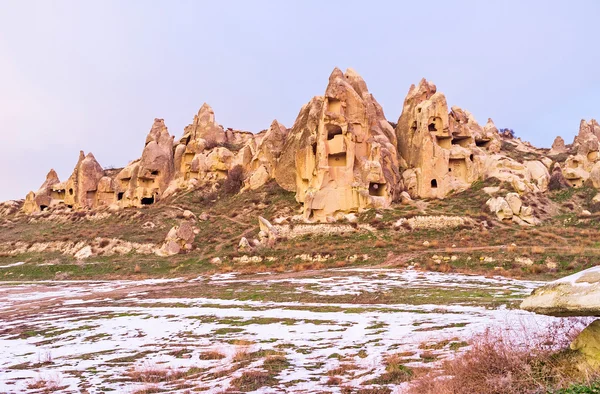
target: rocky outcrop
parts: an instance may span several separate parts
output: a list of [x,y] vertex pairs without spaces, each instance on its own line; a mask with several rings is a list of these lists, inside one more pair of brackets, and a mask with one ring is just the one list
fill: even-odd
[[[522,302],[521,308],[536,313],[554,316],[600,316],[600,266],[596,266],[545,285],[533,291],[531,295]],[[594,366],[600,367],[600,320],[596,320],[579,334],[577,338],[571,343],[571,349],[578,351]]]
[[567,152],[567,148],[566,148],[564,140],[561,136],[557,136],[553,142],[550,153],[553,154],[558,154]]
[[[284,148],[287,136],[287,129],[276,120],[274,120],[269,128],[266,132],[256,136],[257,145],[252,157],[247,167],[249,175],[246,178],[244,190],[249,189],[255,190],[265,184],[270,179],[275,178],[279,160]],[[242,159],[240,165],[245,164]]]
[[174,226],[168,233],[162,246],[154,252],[159,256],[169,256],[185,252],[191,250],[193,246],[192,245],[196,236],[194,227],[191,223],[186,221],[181,223],[179,226]]
[[[114,184],[116,195],[116,202],[123,207],[139,206],[152,204],[159,200],[168,187],[174,175],[173,138],[169,133],[163,119],[155,119],[152,128],[147,136],[144,148],[140,159],[132,162],[117,175]],[[109,184],[107,179],[104,184]]]
[[434,84],[423,79],[417,86],[412,85],[404,102],[403,109],[396,128],[398,143],[398,149],[406,167],[402,175],[405,188],[412,197],[443,198],[452,191],[459,191],[468,188],[472,182],[479,178],[483,161],[479,156],[499,151],[500,147],[496,128],[490,118],[485,127],[481,127],[470,113],[454,106],[449,114],[445,96],[439,92]]
[[[378,207],[387,207],[399,193],[400,178],[394,130],[386,120],[382,109],[369,92],[364,81],[357,73],[350,69],[344,73],[337,68],[331,74],[324,98],[312,100],[301,112],[290,134],[290,141],[283,149],[295,157],[295,188],[288,177],[283,184],[296,191],[296,199],[304,205],[304,220],[324,221],[329,217],[365,208]],[[286,165],[291,168],[291,161],[288,157]]]
[[600,126],[596,120],[594,119],[588,122],[581,120],[579,131],[573,142],[572,148],[576,153],[568,157],[562,169],[563,176],[571,187],[580,187],[584,185],[589,178],[594,167],[600,160]]
[[531,295],[522,302],[521,308],[536,313],[554,316],[600,316],[600,266],[596,266],[567,277],[549,283],[533,291]]
[[518,193],[507,193],[506,197],[494,197],[487,200],[486,204],[489,210],[496,215],[499,220],[511,220],[516,223],[523,226],[530,226],[539,224],[540,221],[534,216],[533,209],[530,207],[523,205],[522,201]]
[[[513,131],[505,128],[501,133],[490,118],[482,127],[470,112],[456,106],[449,108],[445,97],[434,84],[424,79],[409,89],[395,130],[386,119],[382,109],[368,89],[364,80],[352,68],[344,72],[336,68],[330,76],[324,95],[315,97],[302,107],[291,130],[274,120],[269,128],[257,134],[226,128],[217,123],[213,109],[205,102],[180,138],[174,141],[162,119],[156,119],[146,138],[141,157],[120,170],[103,170],[92,154],[81,154],[73,172],[66,182],[61,182],[54,171],[49,172],[44,183],[36,193],[28,193],[21,210],[29,214],[62,204],[75,209],[138,207],[155,203],[175,193],[201,187],[215,192],[229,175],[243,179],[242,192],[258,189],[273,179],[284,189],[295,192],[297,201],[302,203],[302,218],[306,221],[330,222],[369,208],[386,208],[394,201],[409,203],[415,198],[440,198],[467,189],[474,181],[495,178],[510,186],[519,195],[587,184],[600,189],[600,125],[594,120],[581,122],[579,132],[572,145],[566,146],[561,138],[556,139],[551,151],[537,149],[515,137]],[[527,206],[515,211],[506,196],[489,200],[490,209],[500,218],[530,224],[536,222]],[[563,162],[566,153],[574,153]]]

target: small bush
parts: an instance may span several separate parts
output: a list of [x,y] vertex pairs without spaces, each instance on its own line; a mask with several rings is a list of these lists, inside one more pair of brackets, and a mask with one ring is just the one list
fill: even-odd
[[240,165],[236,165],[228,171],[227,177],[223,184],[223,191],[227,194],[233,195],[238,193],[242,187],[244,178],[243,173],[243,167]]
[[206,351],[201,353],[200,352],[199,359],[202,360],[219,360],[224,358],[225,356],[221,353],[217,351]]
[[271,386],[277,382],[268,372],[256,371],[246,371],[239,377],[235,378],[231,380],[231,386],[235,389],[244,392],[254,391],[264,386]]
[[574,383],[585,383],[598,376],[589,369],[584,368],[579,355],[569,350],[564,350],[575,336],[585,326],[585,321],[580,319],[565,319],[544,329],[544,335],[537,332],[530,332],[524,327],[516,327],[511,330],[488,330],[471,341],[471,348],[459,357],[444,362],[440,371],[434,372],[415,382],[410,392],[417,394],[443,394],[460,393],[505,394],[544,393],[568,387]]

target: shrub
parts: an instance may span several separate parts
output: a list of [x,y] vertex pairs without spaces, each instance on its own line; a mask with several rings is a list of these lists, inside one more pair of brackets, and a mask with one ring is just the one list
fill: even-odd
[[254,391],[264,386],[271,386],[277,382],[268,372],[256,371],[246,371],[239,377],[235,378],[231,380],[231,386],[237,390],[245,392]]
[[237,194],[240,190],[243,184],[243,167],[240,165],[236,165],[228,171],[227,177],[223,185],[223,191],[227,194],[234,195],[232,194]]
[[510,139],[516,138],[515,137],[515,133],[513,129],[505,128],[501,128],[503,129],[499,129],[499,134],[504,137]]
[[516,327],[511,330],[495,330],[490,329],[473,339],[470,344],[471,348],[459,357],[444,362],[440,371],[433,372],[417,381],[411,389],[411,393],[428,394],[470,393],[489,394],[514,394],[554,392],[553,390],[565,388],[575,383],[581,383],[597,377],[590,369],[586,369],[582,361],[576,353],[566,349],[569,343],[584,326],[586,320],[578,319],[564,319],[544,329],[544,333],[532,332],[525,327]]

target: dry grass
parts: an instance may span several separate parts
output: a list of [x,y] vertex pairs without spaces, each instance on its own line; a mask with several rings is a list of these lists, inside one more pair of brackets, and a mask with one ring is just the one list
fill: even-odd
[[254,391],[264,386],[274,386],[277,382],[268,372],[258,371],[244,371],[242,375],[231,380],[231,387],[236,390],[244,392]]
[[206,351],[201,353],[200,352],[199,359],[202,360],[219,360],[225,358],[225,355],[224,355],[218,351]]
[[161,367],[156,365],[148,364],[146,365],[134,368],[128,371],[126,375],[133,381],[152,384],[164,382],[172,382],[186,377],[191,372],[186,370],[174,370],[170,368]]
[[535,245],[531,248],[531,252],[534,254],[544,254],[546,250],[544,247]]
[[241,362],[249,360],[252,358],[250,351],[249,353],[249,348],[248,346],[240,345],[236,350],[236,351],[232,359],[233,362]]
[[52,393],[63,389],[68,386],[61,386],[61,382],[59,377],[50,378],[44,377],[39,376],[39,377],[35,379],[30,381],[27,385],[27,389],[32,390],[41,390],[38,392],[45,393]]
[[384,358],[385,371],[383,374],[376,378],[366,382],[366,384],[377,384],[381,385],[386,384],[397,384],[409,381],[413,378],[413,371],[403,365],[403,357],[397,354],[391,354]]
[[470,349],[461,356],[443,363],[441,370],[433,372],[416,382],[411,389],[411,394],[441,394],[464,393],[497,394],[515,394],[548,392],[558,388],[563,388],[577,382],[587,382],[593,375],[590,369],[586,369],[576,354],[565,349],[573,338],[585,325],[584,320],[566,319],[561,322],[547,328],[543,336],[524,327],[514,327],[511,331],[489,330],[472,340]]

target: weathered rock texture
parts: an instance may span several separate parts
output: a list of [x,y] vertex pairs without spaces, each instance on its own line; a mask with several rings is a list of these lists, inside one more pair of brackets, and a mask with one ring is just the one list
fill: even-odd
[[[467,189],[474,181],[495,178],[509,185],[517,195],[545,192],[549,188],[568,188],[589,185],[600,189],[600,126],[595,120],[581,122],[579,133],[572,144],[566,146],[561,138],[557,138],[550,152],[537,149],[515,137],[511,131],[499,131],[490,118],[482,128],[470,112],[455,106],[449,109],[445,97],[434,84],[423,79],[417,86],[411,85],[395,130],[386,119],[382,109],[368,89],[364,80],[353,70],[342,71],[336,68],[331,74],[324,95],[315,97],[302,107],[292,128],[288,129],[276,120],[265,130],[257,134],[226,128],[217,123],[213,109],[204,103],[178,140],[173,138],[162,119],[156,119],[146,138],[141,157],[119,170],[103,170],[92,154],[81,154],[71,176],[63,183],[52,169],[37,192],[29,192],[20,209],[28,214],[54,208],[60,204],[76,209],[139,207],[157,202],[181,191],[201,187],[216,191],[225,179],[241,173],[243,178],[242,192],[257,189],[274,179],[283,189],[295,192],[297,201],[302,204],[302,218],[307,221],[332,221],[363,209],[388,207],[394,200],[409,203],[415,198],[443,198],[452,193]],[[508,196],[489,200],[490,209],[502,219],[510,219],[520,224],[536,223],[530,209],[508,201]]]
[[296,199],[304,205],[304,219],[324,220],[329,216],[371,207],[388,207],[399,191],[399,181],[398,162],[394,130],[386,120],[381,107],[369,92],[363,79],[351,69],[343,73],[338,69],[332,72],[323,100],[315,99],[304,108],[291,131],[295,138],[291,154],[295,152],[295,183]]
[[484,128],[478,124],[470,113],[454,106],[449,114],[445,96],[439,92],[434,84],[423,79],[417,86],[412,85],[405,100],[403,110],[398,122],[396,130],[400,155],[405,162],[405,168],[403,174],[404,186],[412,197],[426,197],[441,198],[453,191],[463,190],[480,177],[482,159],[478,157],[488,152],[498,152],[499,146],[497,129],[490,119]]
[[[104,180],[106,188],[114,186],[116,194],[116,200],[122,207],[149,205],[159,200],[168,187],[174,175],[173,138],[169,133],[163,119],[156,119],[146,139],[145,145],[140,159],[132,162],[119,173],[114,184],[108,179]],[[110,199],[109,190],[106,190],[108,200]]]
[[596,266],[567,277],[552,282],[533,291],[531,295],[522,302],[521,308],[530,311],[541,314],[556,316],[600,316],[600,266]]
[[[522,302],[521,308],[536,313],[554,316],[600,316],[600,265],[550,283],[533,291],[531,295]],[[596,320],[580,333],[571,344],[571,349],[580,352],[593,367],[600,367],[600,320]]]

